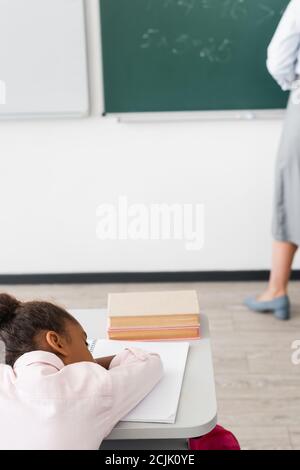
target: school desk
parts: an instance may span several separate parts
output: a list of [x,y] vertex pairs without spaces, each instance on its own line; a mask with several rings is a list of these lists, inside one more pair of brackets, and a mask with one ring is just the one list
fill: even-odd
[[[190,346],[185,373],[175,424],[120,422],[102,444],[101,449],[111,449],[115,450],[130,449],[187,449],[187,438],[206,435],[217,425],[217,409],[213,366],[210,341],[208,320],[205,315],[200,315],[201,333],[201,340],[190,341]],[[89,338],[106,338],[107,319],[106,309],[76,309],[70,311],[82,325]]]

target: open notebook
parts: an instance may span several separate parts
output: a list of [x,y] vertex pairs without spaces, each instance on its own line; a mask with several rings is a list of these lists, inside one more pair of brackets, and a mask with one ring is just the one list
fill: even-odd
[[174,342],[170,343],[158,342],[149,342],[145,343],[102,340],[98,340],[90,342],[90,348],[95,358],[113,355],[119,352],[129,346],[160,354],[164,368],[164,376],[152,391],[125,417],[121,421],[147,422],[170,423],[175,422],[185,368],[189,347],[189,343],[183,342]]

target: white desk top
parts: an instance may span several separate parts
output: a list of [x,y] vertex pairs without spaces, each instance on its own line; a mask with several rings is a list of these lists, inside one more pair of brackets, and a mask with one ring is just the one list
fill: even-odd
[[[146,423],[120,422],[106,439],[111,440],[152,439],[183,439],[195,437],[207,434],[217,425],[217,409],[213,367],[210,343],[208,321],[205,315],[200,315],[201,331],[201,339],[198,341],[191,341],[179,406],[175,424]],[[106,338],[106,310],[100,309],[81,309],[79,310],[69,310],[83,326],[89,338]]]

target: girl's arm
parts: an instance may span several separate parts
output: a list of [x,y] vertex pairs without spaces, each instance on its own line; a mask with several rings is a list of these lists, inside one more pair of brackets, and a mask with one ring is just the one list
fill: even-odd
[[299,0],[292,0],[288,6],[279,24],[274,36],[268,49],[268,53],[267,66],[270,73],[279,84],[283,90],[290,90],[296,78],[296,67],[300,46],[300,4]]
[[155,386],[159,382],[163,375],[163,366],[159,355],[155,354],[147,353],[139,349],[129,348],[114,357],[108,372],[111,383],[112,405],[106,435],[110,432],[117,422],[129,413]]

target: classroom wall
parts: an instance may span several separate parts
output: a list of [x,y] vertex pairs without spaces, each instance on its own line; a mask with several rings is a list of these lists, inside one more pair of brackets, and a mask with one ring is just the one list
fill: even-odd
[[[88,0],[87,18],[92,107],[93,117],[81,120],[9,121],[0,123],[0,273],[33,273],[186,270],[240,270],[265,269],[269,267],[271,238],[270,231],[274,161],[282,127],[282,121],[141,123],[120,124],[113,118],[99,117],[103,107],[101,90],[98,85],[101,80],[99,39],[98,0]],[[129,203],[203,203],[205,207],[205,242],[201,251],[186,251],[184,241],[100,241],[96,236],[96,208],[103,202],[116,203],[120,194],[128,197]]]

